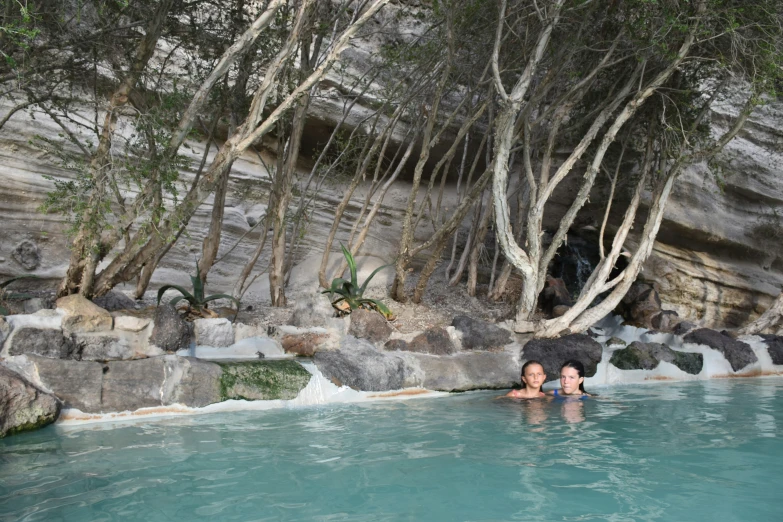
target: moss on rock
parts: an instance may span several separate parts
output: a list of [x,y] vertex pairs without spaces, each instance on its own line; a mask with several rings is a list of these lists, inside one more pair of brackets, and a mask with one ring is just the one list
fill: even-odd
[[675,358],[673,362],[678,368],[687,373],[693,375],[699,374],[703,368],[703,355],[699,353],[681,352],[675,351]]
[[694,375],[700,373],[703,367],[703,354],[676,351],[665,345],[656,343],[649,343],[633,342],[628,347],[615,351],[609,362],[619,369],[626,370],[642,369],[651,370],[657,367],[661,360],[673,364],[686,373]]
[[297,362],[292,360],[286,360],[220,363],[222,374],[220,380],[220,390],[221,400],[254,400],[293,399],[309,382],[312,375]]
[[658,359],[653,358],[649,352],[640,349],[632,343],[632,345],[614,352],[609,362],[616,367],[623,370],[633,370],[640,369],[651,370],[657,367],[659,363]]

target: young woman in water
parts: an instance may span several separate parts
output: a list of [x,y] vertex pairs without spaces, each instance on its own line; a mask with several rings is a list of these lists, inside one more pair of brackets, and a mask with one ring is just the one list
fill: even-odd
[[574,360],[569,360],[564,363],[560,370],[560,380],[561,388],[553,390],[547,393],[556,397],[589,397],[590,395],[585,391],[583,383],[585,376],[584,366],[581,362]]
[[543,366],[538,361],[531,360],[522,365],[521,374],[522,389],[512,390],[505,396],[510,398],[525,399],[544,397],[545,395],[541,390],[541,386],[545,383],[546,377]]

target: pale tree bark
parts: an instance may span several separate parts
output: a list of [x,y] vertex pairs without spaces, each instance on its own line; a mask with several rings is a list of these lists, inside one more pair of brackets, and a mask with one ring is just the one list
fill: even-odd
[[493,209],[492,205],[487,205],[477,228],[472,247],[470,251],[468,266],[468,272],[467,291],[469,296],[475,296],[478,277],[478,267],[479,259],[484,243],[486,235],[488,231],[489,224],[492,218]]
[[[651,253],[675,179],[686,166],[698,161],[705,161],[711,159],[741,130],[758,101],[755,96],[751,95],[745,105],[740,111],[731,128],[722,135],[712,147],[687,155],[683,154],[671,166],[663,165],[666,172],[655,190],[639,245],[621,274],[609,281],[608,278],[622,247],[633,220],[630,214],[635,214],[636,208],[629,208],[622,226],[613,243],[612,252],[597,267],[598,273],[591,276],[589,289],[581,294],[574,307],[561,317],[545,322],[537,327],[536,336],[552,337],[566,333],[582,332],[604,317],[617,306],[637,277],[644,263]],[[591,308],[586,309],[596,296],[610,290],[612,291],[599,304]],[[640,192],[642,188],[638,187],[636,192]]]
[[110,98],[96,150],[91,159],[89,166],[89,175],[94,186],[90,198],[82,215],[80,227],[72,245],[72,253],[66,274],[59,286],[57,295],[62,296],[78,292],[89,297],[92,293],[96,267],[101,257],[100,231],[94,229],[97,224],[93,222],[97,217],[98,209],[102,206],[111,160],[111,148],[120,109],[127,105],[131,92],[138,82],[153,54],[174,0],[164,0],[159,3],[146,28],[145,34],[138,46],[130,69]]
[[[246,108],[245,104],[247,84],[249,80],[254,59],[253,53],[245,52],[245,40],[254,41],[269,21],[264,19],[264,14],[273,13],[274,1],[262,16],[258,18],[244,34],[226,51],[232,56],[230,49],[236,49],[237,53],[244,54],[239,64],[236,79],[228,94],[229,100],[225,100],[230,108],[229,121],[229,135],[233,134],[241,119]],[[227,167],[217,184],[213,198],[213,204],[209,228],[203,240],[201,257],[198,261],[199,277],[204,285],[207,281],[209,272],[215,263],[221,242],[223,222],[230,174],[233,164]],[[212,73],[205,84],[201,86],[196,96],[203,104],[202,98],[211,87],[210,81],[215,75],[215,71],[224,69],[223,64],[230,61],[224,51],[224,57]],[[244,0],[238,0],[234,12],[234,31],[238,32],[244,6]],[[192,102],[185,116],[180,122],[180,128],[174,137],[176,141],[182,139],[181,132],[182,128],[189,126],[184,122],[191,118],[190,114],[194,109]],[[227,83],[227,74],[223,80]],[[176,142],[173,146],[180,147]]]
[[269,272],[270,296],[272,305],[280,307],[286,306],[284,269],[286,238],[286,222],[285,215],[292,196],[292,188],[307,112],[310,96],[307,94],[299,100],[294,116],[283,168],[277,170],[270,198],[271,202],[268,212],[272,222],[272,235],[270,267]]
[[[538,325],[530,320],[535,310],[536,298],[543,287],[547,267],[565,237],[579,210],[587,199],[606,151],[623,125],[629,120],[638,109],[673,73],[686,57],[695,39],[696,24],[694,24],[673,61],[641,89],[625,106],[604,135],[592,161],[587,170],[586,177],[579,192],[563,218],[549,248],[541,255],[539,251],[540,246],[537,239],[543,213],[543,206],[549,198],[554,188],[571,168],[573,163],[568,164],[575,154],[561,166],[553,177],[540,191],[537,197],[537,203],[531,207],[528,220],[529,258],[506,257],[523,273],[524,287],[515,323],[515,330],[522,332],[538,330]],[[503,193],[499,184],[496,167],[495,191],[496,213],[508,211],[497,203],[506,199],[497,196]],[[500,238],[511,239],[511,233],[506,220],[497,217]],[[587,139],[591,142],[599,127],[594,124],[575,151],[586,145]],[[623,99],[630,89],[630,81],[616,98],[616,102]],[[602,115],[606,118],[615,110],[614,103],[603,111]],[[519,251],[526,253],[518,245],[514,245]],[[637,67],[637,73],[632,76],[632,81],[639,72]]]
[[783,320],[783,294],[781,292],[770,307],[758,318],[754,321],[739,329],[737,333],[744,335],[753,335],[762,333],[766,331],[771,331],[780,325]]
[[[414,135],[392,174],[382,187],[371,210],[365,219],[362,228],[359,232],[359,235],[355,242],[351,243],[349,249],[352,255],[356,256],[364,243],[374,220],[383,202],[385,196],[389,189],[396,180],[402,171],[410,156],[416,143],[416,139],[418,135],[418,130]],[[344,259],[335,273],[339,275],[344,273],[347,267],[347,263]]]
[[[378,111],[371,130],[361,152],[359,161],[350,185],[345,189],[343,196],[335,211],[333,222],[326,240],[318,274],[319,284],[322,288],[329,288],[330,284],[327,278],[326,271],[335,238],[345,211],[350,203],[355,191],[365,178],[367,170],[373,158],[377,156],[379,170],[381,161],[393,137],[394,130],[417,93],[419,89],[414,87],[396,108],[391,116],[387,119],[379,133],[375,134],[378,123],[382,115],[382,110],[386,104]],[[428,84],[428,74],[424,74],[413,84],[423,88]],[[403,86],[410,75],[406,75],[392,89],[393,94]]]
[[[74,241],[73,252],[67,273],[57,294],[62,295],[76,291],[86,295],[92,294],[92,282],[96,265],[127,233],[131,226],[145,210],[148,202],[155,192],[155,182],[152,180],[146,184],[133,203],[118,219],[112,228],[91,241],[91,254],[86,260],[86,230],[81,230]],[[213,86],[225,73],[235,60],[247,50],[273,19],[283,0],[272,0],[267,9],[223,56],[212,73],[199,89],[182,119],[164,154],[168,158],[173,158],[193,125]],[[127,99],[153,53],[168,11],[174,0],[166,0],[160,3],[139,47],[134,65],[122,84],[112,97],[95,157],[92,162],[97,170],[101,170],[100,165],[106,163],[110,150],[114,127],[117,121],[117,109],[127,103]],[[99,176],[93,193],[99,198],[102,184]],[[89,208],[96,208],[92,202]],[[89,270],[84,272],[85,265]],[[85,285],[80,284],[83,278]]]
[[[302,82],[267,116],[263,118],[263,111],[269,91],[274,84],[274,79],[296,45],[285,45],[280,55],[269,66],[264,80],[257,91],[248,118],[238,127],[237,132],[224,143],[206,173],[199,182],[182,200],[155,234],[150,235],[148,241],[132,241],[99,275],[95,289],[96,295],[101,295],[120,283],[128,280],[136,275],[143,264],[149,261],[170,239],[175,229],[188,222],[198,207],[212,192],[220,176],[229,164],[272,128],[283,114],[295,105],[328,71],[363,24],[384,6],[389,0],[375,0],[334,41],[324,61]],[[300,33],[293,29],[288,37],[297,42]],[[302,10],[310,4],[303,2]]]
[[[514,136],[515,123],[536,68],[548,45],[553,29],[558,22],[560,13],[564,0],[557,0],[551,7],[551,18],[539,34],[535,48],[525,68],[510,94],[505,93],[498,69],[498,55],[504,20],[505,4],[504,0],[501,9],[492,61],[496,88],[502,99],[501,112],[497,115],[495,123],[493,193],[493,200],[495,208],[496,232],[505,256],[521,273],[525,284],[518,308],[516,322],[526,321],[534,309],[536,297],[535,288],[535,277],[538,271],[537,260],[518,245],[514,239],[510,224],[510,214],[505,192],[507,185],[510,152]],[[536,235],[527,234],[529,238]]]

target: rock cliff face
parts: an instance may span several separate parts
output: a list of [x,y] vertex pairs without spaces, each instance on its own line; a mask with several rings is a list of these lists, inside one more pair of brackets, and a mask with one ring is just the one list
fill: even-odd
[[[774,102],[758,110],[742,132],[720,157],[716,167],[697,166],[682,174],[673,194],[653,253],[640,277],[655,285],[666,308],[675,310],[683,317],[706,326],[735,326],[754,318],[770,304],[783,283],[783,177],[783,102]],[[41,213],[38,209],[54,186],[53,179],[73,179],[73,173],[59,164],[58,160],[30,143],[36,136],[59,140],[60,128],[44,114],[18,112],[0,132],[0,279],[27,272],[54,281],[64,274],[68,260],[68,223],[59,215]],[[274,164],[273,151],[249,152],[234,164],[230,180],[219,258],[265,213],[270,178],[264,165]],[[320,186],[297,257],[299,262],[292,276],[290,293],[316,290],[315,270],[324,239],[333,220],[333,211],[347,181],[332,179]],[[383,207],[358,261],[374,267],[395,257],[400,221],[410,184],[401,179],[386,196]],[[209,199],[199,210],[176,246],[169,252],[153,277],[151,289],[165,283],[188,285],[209,221],[211,206]],[[313,102],[304,141],[318,142],[339,119],[347,94],[336,88],[337,78],[327,78]],[[209,291],[230,291],[239,270],[254,249],[259,236],[257,229],[250,234],[209,273]],[[336,238],[345,239],[365,196],[360,187]],[[268,286],[265,276],[259,278],[246,296],[246,300],[268,300]],[[348,50],[354,69],[367,62],[372,49],[355,48]],[[181,152],[190,155],[195,169],[205,144],[192,143]],[[725,106],[713,113],[713,125],[719,130],[731,105]],[[372,103],[371,93],[352,121],[357,124]],[[373,281],[382,286],[392,274],[388,270]],[[556,219],[560,206],[557,201],[547,219]],[[307,157],[300,166],[303,177],[310,171]],[[0,113],[5,113],[11,101],[0,99]],[[183,184],[192,179],[193,171],[182,172]],[[405,29],[413,34],[418,28],[414,25]],[[263,257],[256,267],[267,266]]]
[[[683,317],[708,325],[736,326],[744,323],[762,313],[779,293],[783,284],[783,160],[783,103],[777,102],[759,108],[742,131],[726,148],[712,169],[700,164],[684,172],[675,187],[653,253],[640,276],[654,283],[666,308],[674,309]],[[728,107],[719,107],[713,115],[713,124],[720,129]]]

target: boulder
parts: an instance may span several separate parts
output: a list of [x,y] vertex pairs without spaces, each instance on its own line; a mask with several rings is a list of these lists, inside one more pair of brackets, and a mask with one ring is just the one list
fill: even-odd
[[508,352],[476,352],[462,352],[452,356],[443,357],[407,352],[400,352],[399,356],[404,359],[409,370],[406,385],[411,386],[421,386],[428,389],[442,391],[465,391],[477,389],[510,389],[519,379],[521,364],[516,355]]
[[79,347],[80,359],[84,361],[97,361],[128,360],[133,359],[136,355],[135,350],[127,337],[109,334],[74,334],[74,340]]
[[758,360],[756,355],[748,344],[737,340],[729,336],[708,328],[700,328],[689,333],[683,337],[683,342],[704,345],[721,352],[731,366],[733,371],[739,371]]
[[162,387],[166,377],[166,362],[165,357],[152,358],[128,361],[113,361],[105,364],[101,393],[102,412],[113,412],[130,411],[145,407],[162,406]]
[[532,339],[524,345],[521,356],[523,361],[536,360],[542,364],[549,381],[558,379],[561,365],[568,360],[578,360],[585,366],[585,377],[590,377],[596,374],[598,364],[602,357],[602,345],[585,334],[571,334],[560,338],[552,339]]
[[689,332],[697,327],[697,325],[688,321],[681,321],[672,328],[672,333],[679,336],[684,336]]
[[150,318],[139,317],[126,315],[114,315],[114,329],[131,332],[139,332],[147,328],[152,321]]
[[0,316],[0,348],[2,348],[4,342],[8,337],[10,333],[11,328],[7,321],[6,321],[4,317]]
[[41,260],[40,251],[36,243],[28,239],[26,239],[17,244],[11,254],[12,258],[26,270],[31,271],[39,267]]
[[539,296],[539,304],[546,314],[553,316],[556,307],[571,307],[573,304],[570,294],[563,279],[554,277],[547,275],[545,285]]
[[201,407],[221,401],[220,379],[223,372],[218,364],[188,357],[168,356],[103,364],[96,362],[56,360],[34,356],[29,357],[43,386],[64,402],[65,407],[78,409],[87,413],[130,411],[143,407],[182,404],[191,407]]
[[33,385],[21,376],[4,367],[0,366],[0,438],[13,434],[40,428],[54,422],[60,414],[60,404],[54,396],[44,392]]
[[783,365],[783,336],[762,334],[760,335],[766,344],[768,352],[774,365]]
[[218,347],[226,347],[234,344],[234,337],[232,324],[227,318],[208,318],[206,319],[196,319],[194,322],[194,336],[196,345]]
[[670,332],[678,324],[679,320],[678,314],[674,311],[668,310],[664,310],[650,317],[650,324],[653,329],[664,332]]
[[252,359],[275,358],[281,358],[285,356],[282,346],[277,340],[267,337],[250,337],[242,340],[228,347],[215,347],[202,345],[192,346],[187,349],[180,350],[176,354],[180,356],[188,356],[214,360],[240,359],[247,360]]
[[299,356],[307,357],[311,357],[323,346],[330,341],[331,336],[327,333],[306,332],[293,334],[283,335],[280,341],[285,352]]
[[606,346],[626,346],[627,344],[623,339],[616,337],[612,337],[605,342]]
[[327,296],[319,293],[306,294],[296,300],[290,322],[291,325],[299,327],[335,327],[335,311],[330,302]]
[[440,327],[431,327],[415,337],[403,347],[398,348],[403,350],[434,355],[449,355],[457,352],[457,348],[454,344],[447,330]]
[[271,400],[278,399],[287,400],[294,399],[309,382],[312,375],[296,361],[290,360],[279,360],[275,361],[260,361],[229,363],[220,363],[222,374],[220,378],[220,386],[221,400]]
[[60,298],[56,302],[56,306],[59,311],[64,314],[62,321],[62,328],[66,333],[75,332],[95,332],[112,330],[113,324],[113,319],[110,313],[91,302],[87,299],[80,295],[75,294]]
[[703,355],[699,353],[692,353],[676,351],[663,344],[634,342],[627,347],[613,352],[610,363],[621,370],[633,370],[638,369],[651,370],[657,367],[661,361],[673,364],[683,371],[693,375],[699,374],[703,367]]
[[389,351],[409,351],[408,343],[402,339],[391,339],[385,343],[384,348]]
[[192,324],[185,321],[179,314],[174,307],[169,304],[165,304],[157,307],[154,318],[154,326],[149,341],[150,344],[157,346],[167,352],[176,352],[177,350],[189,347],[192,334]]
[[219,364],[189,357],[164,356],[166,379],[162,386],[162,405],[181,404],[191,407],[203,407],[223,400],[221,394],[221,378],[223,371]]
[[464,315],[460,315],[453,318],[452,323],[456,330],[462,333],[462,348],[469,350],[484,350],[494,348],[499,348],[511,342],[512,338],[510,332],[491,323]]
[[316,352],[314,358],[315,364],[323,374],[338,386],[345,385],[358,390],[371,391],[382,391],[401,389],[405,380],[405,365],[402,359],[396,355],[385,353],[376,349],[372,344],[365,340],[357,339],[352,336],[344,336],[337,350]]
[[28,299],[24,300],[23,304],[23,308],[24,314],[33,314],[41,310],[51,309],[54,308],[54,299],[51,297],[35,297]]
[[33,355],[27,357],[33,364],[42,385],[64,403],[65,408],[75,408],[85,412],[96,413],[102,410],[101,397],[104,365],[97,362],[86,362],[52,359]]
[[634,325],[649,328],[657,328],[652,325],[653,318],[662,312],[660,298],[657,292],[651,285],[644,283],[634,283],[624,297],[618,307],[618,310],[628,322]]
[[61,330],[30,327],[22,327],[14,332],[9,341],[8,354],[13,356],[20,355],[38,355],[58,359],[78,359],[80,355],[80,348],[74,341],[72,336],[65,336]]
[[234,330],[234,341],[239,342],[244,339],[254,337],[262,337],[270,335],[269,331],[269,327],[263,325],[253,324],[247,324],[236,322],[233,324]]
[[111,291],[106,294],[92,299],[92,302],[98,306],[110,312],[121,310],[133,310],[137,308],[137,303],[129,297],[117,291]]
[[357,338],[363,338],[375,343],[381,343],[387,340],[392,332],[392,329],[385,318],[379,312],[362,309],[357,309],[350,314],[350,325],[348,333]]

